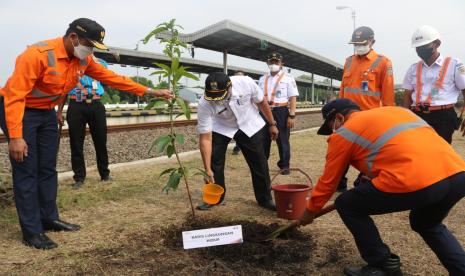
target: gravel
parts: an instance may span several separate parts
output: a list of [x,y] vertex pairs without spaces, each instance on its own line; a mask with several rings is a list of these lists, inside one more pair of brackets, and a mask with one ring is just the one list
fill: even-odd
[[[168,132],[168,128],[158,128],[160,129],[140,130],[136,130],[125,132],[108,133],[108,144],[109,160],[110,164],[127,162],[155,157],[158,156],[153,152],[149,156],[148,151],[152,142],[155,138]],[[60,151],[58,157],[57,172],[71,171],[69,137],[62,137],[60,145]],[[178,127],[175,132],[185,134],[185,144],[181,146],[180,151],[186,151],[198,149],[196,126]],[[309,114],[297,116],[297,120],[295,130],[299,130],[319,126],[322,122],[321,114]],[[93,146],[91,137],[88,135],[85,140],[84,148],[87,167],[96,165],[95,151]],[[11,172],[11,168],[8,156],[8,148],[5,142],[0,145],[0,163],[2,172]]]

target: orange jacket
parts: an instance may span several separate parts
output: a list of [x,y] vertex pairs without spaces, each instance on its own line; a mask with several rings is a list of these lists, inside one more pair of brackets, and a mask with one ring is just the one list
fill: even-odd
[[17,59],[15,69],[12,75],[9,79],[4,87],[0,89],[0,93],[4,98],[6,122],[10,138],[22,138],[22,123],[25,107],[39,109],[51,109],[62,101],[68,92],[73,89],[76,85],[80,76],[87,75],[109,86],[141,96],[146,91],[147,87],[138,84],[126,77],[120,76],[95,61],[93,56],[89,56],[86,60],[80,60],[74,57],[69,58],[65,49],[62,37],[54,39],[40,42],[27,48]]
[[431,185],[452,175],[465,170],[465,163],[449,144],[443,139],[426,123],[409,110],[399,107],[382,107],[369,110],[352,113],[342,127],[328,137],[328,148],[324,172],[313,189],[307,208],[312,211],[318,211],[323,207],[335,191],[345,169],[349,164],[372,178],[373,185],[380,191],[391,193],[404,193],[416,191]]
[[[340,98],[347,98],[352,100],[360,106],[361,110],[366,110],[382,106],[391,106],[395,105],[394,98],[394,82],[391,61],[387,58],[378,54],[372,49],[367,55],[363,56],[354,55],[348,58],[345,63],[342,82],[340,88]],[[362,81],[368,81],[368,91],[364,91],[362,88]]]

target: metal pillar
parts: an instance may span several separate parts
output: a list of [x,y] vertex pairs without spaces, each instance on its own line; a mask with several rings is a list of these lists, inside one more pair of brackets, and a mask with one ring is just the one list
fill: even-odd
[[223,53],[223,69],[225,74],[227,75],[228,73],[227,55],[228,54],[227,50],[224,50]]
[[315,104],[315,95],[314,91],[315,93],[314,88],[315,88],[314,85],[314,75],[313,73],[311,74],[312,80],[311,92],[312,94],[311,98],[312,100],[312,104]]

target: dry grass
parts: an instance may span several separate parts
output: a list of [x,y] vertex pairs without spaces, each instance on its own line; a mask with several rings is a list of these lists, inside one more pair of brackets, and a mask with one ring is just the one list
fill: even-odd
[[[170,164],[161,164],[116,171],[112,173],[116,180],[111,183],[98,182],[95,174],[89,177],[85,187],[77,191],[70,189],[69,182],[59,184],[59,204],[62,218],[82,225],[81,231],[74,233],[50,233],[50,237],[60,245],[56,250],[42,251],[31,249],[22,245],[15,209],[11,206],[0,211],[0,274],[21,275],[60,274],[102,274],[106,275],[133,274],[179,274],[188,275],[192,273],[183,263],[187,262],[194,263],[189,254],[180,250],[177,256],[170,256],[179,259],[179,268],[172,271],[147,271],[140,267],[103,266],[101,262],[96,262],[97,258],[109,259],[116,258],[110,254],[91,255],[113,248],[132,243],[135,236],[163,228],[170,224],[181,224],[190,210],[187,201],[187,195],[183,186],[178,191],[167,194],[160,193],[164,182],[157,180],[156,175]],[[313,224],[300,230],[312,234],[317,242],[316,249],[308,263],[308,274],[338,275],[345,265],[362,262],[351,236],[335,212],[316,220]],[[409,228],[407,212],[378,216],[375,220],[386,243],[402,257],[404,273],[411,275],[447,275],[438,260],[420,238]],[[198,216],[207,217],[221,217],[237,220],[257,220],[263,223],[285,222],[275,218],[273,213],[257,207],[254,198],[249,173],[242,156],[234,156],[227,154],[226,178],[228,190],[227,204],[203,213],[197,212]],[[323,170],[326,147],[325,137],[317,136],[314,131],[292,135],[292,166],[301,168],[315,178]],[[445,222],[461,242],[465,244],[464,216],[465,202],[461,201],[451,213]],[[192,194],[196,202],[200,202],[202,181],[200,178],[192,178]],[[289,177],[278,176],[276,183],[304,182],[300,175],[293,175]],[[153,246],[160,250],[160,261],[155,254],[153,264],[163,262],[163,249],[157,236],[153,237]],[[461,137],[455,136],[454,146],[462,155],[465,151],[465,140]],[[201,167],[200,158],[193,157],[188,162],[190,166]],[[270,161],[270,168],[274,170],[277,157],[276,147],[273,152]],[[352,169],[349,173],[350,182],[357,175]],[[257,274],[273,274],[264,270]],[[118,259],[131,257],[119,254]],[[153,247],[149,241],[145,246]]]

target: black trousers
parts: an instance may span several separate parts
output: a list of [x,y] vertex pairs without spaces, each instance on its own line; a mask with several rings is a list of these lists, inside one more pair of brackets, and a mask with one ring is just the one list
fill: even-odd
[[[49,222],[58,219],[59,215],[56,203],[57,189],[56,157],[58,146],[58,133],[56,113],[54,109],[48,110],[34,109],[26,108],[23,117],[23,138],[27,144],[28,148],[28,155],[25,159],[21,164],[10,158],[12,169],[14,198],[22,233],[26,237],[44,232],[42,222]],[[8,130],[6,127],[3,97],[0,97],[0,116],[1,128],[8,138]]]
[[[276,121],[279,132],[278,137],[276,141],[278,148],[280,158],[276,165],[281,169],[285,169],[289,168],[290,164],[290,130],[287,125],[289,114],[289,110],[287,106],[280,107],[272,107],[272,113],[275,121]],[[272,141],[268,131],[266,131],[263,143],[265,154],[268,161],[270,154],[270,150]],[[263,115],[261,116],[267,121]]]
[[[240,130],[235,134],[234,139],[239,146],[248,165],[251,173],[255,197],[258,203],[264,203],[272,200],[271,193],[270,181],[268,164],[263,151],[263,133],[269,131],[266,126],[250,138]],[[223,201],[226,191],[224,174],[225,156],[227,150],[227,146],[232,139],[216,132],[212,132],[212,147],[211,168],[214,174],[215,183],[222,186],[225,190],[220,202]]]
[[74,173],[73,177],[75,181],[84,181],[86,177],[86,169],[83,149],[86,129],[86,125],[88,123],[96,154],[97,164],[99,173],[102,178],[108,177],[110,172],[108,168],[107,135],[107,130],[106,113],[104,105],[99,101],[93,101],[92,103],[88,104],[84,102],[78,102],[71,100],[69,104],[66,117],[69,128],[69,132],[71,152],[71,158],[72,168]]
[[356,244],[363,259],[371,265],[377,265],[390,257],[390,251],[388,247],[381,239],[379,232],[370,216],[410,210],[410,224],[412,229],[418,233],[437,256],[441,262],[451,275],[465,275],[465,252],[460,244],[443,223],[452,207],[465,196],[465,172],[461,172],[418,191],[407,193],[385,193],[375,188],[371,182],[366,182],[340,195],[335,202],[337,211],[345,224],[354,237]]
[[415,111],[413,112],[424,120],[442,137],[450,144],[452,141],[452,136],[455,130],[455,127],[457,123],[457,114],[454,108],[447,109],[434,111],[430,111],[430,113],[424,113]]

